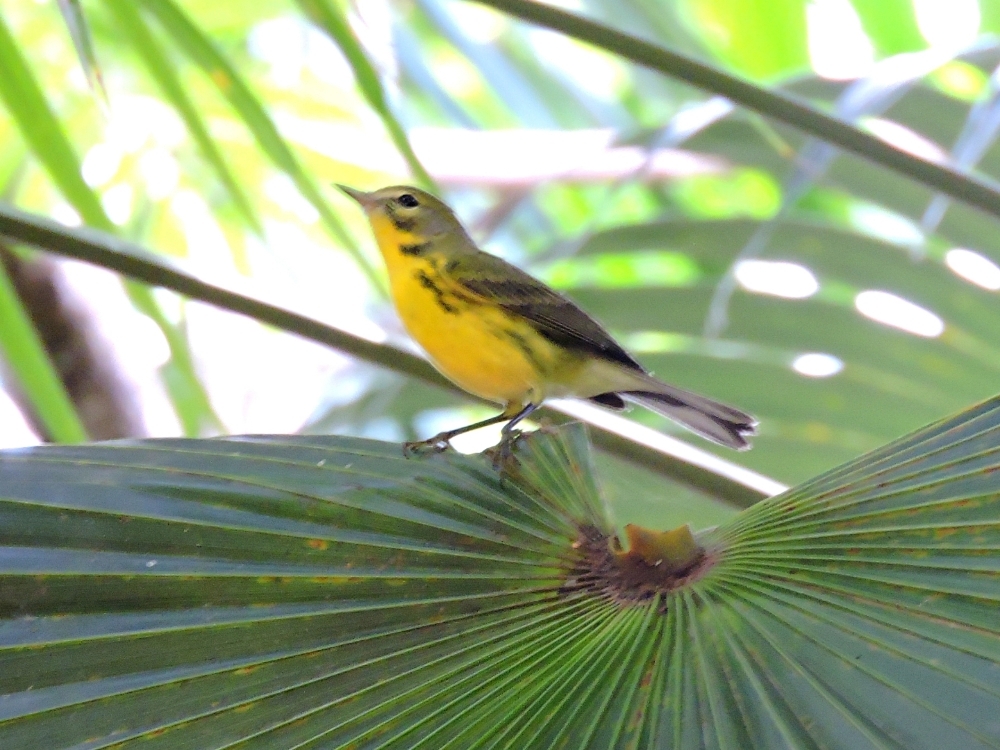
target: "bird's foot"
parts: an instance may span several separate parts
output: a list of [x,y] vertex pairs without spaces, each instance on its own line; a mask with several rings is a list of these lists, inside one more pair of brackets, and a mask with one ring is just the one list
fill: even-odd
[[420,441],[412,441],[403,443],[403,453],[404,457],[408,458],[425,455],[441,453],[450,450],[454,450],[450,442],[450,434],[443,432],[428,439]]
[[495,446],[484,451],[485,455],[491,459],[494,469],[502,474],[510,473],[516,468],[518,463],[515,452],[517,444],[523,437],[522,430],[513,430],[503,433],[500,442]]

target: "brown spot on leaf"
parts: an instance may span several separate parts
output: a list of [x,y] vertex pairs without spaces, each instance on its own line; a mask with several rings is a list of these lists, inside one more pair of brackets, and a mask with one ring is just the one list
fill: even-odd
[[573,546],[581,555],[561,588],[562,593],[588,591],[624,606],[644,604],[657,596],[669,593],[703,576],[715,563],[715,556],[698,546],[686,526],[667,532],[656,532],[638,527],[627,528],[630,544],[630,549],[624,552],[617,538],[611,537],[592,525],[580,528],[579,536]]

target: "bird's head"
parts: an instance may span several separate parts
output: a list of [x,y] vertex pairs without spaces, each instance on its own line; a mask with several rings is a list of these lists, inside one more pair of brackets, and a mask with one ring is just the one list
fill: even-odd
[[392,186],[369,192],[364,192],[342,185],[336,185],[339,189],[359,203],[378,235],[381,229],[391,230],[423,239],[428,239],[457,232],[464,236],[464,230],[452,211],[447,205],[427,192],[408,186]]

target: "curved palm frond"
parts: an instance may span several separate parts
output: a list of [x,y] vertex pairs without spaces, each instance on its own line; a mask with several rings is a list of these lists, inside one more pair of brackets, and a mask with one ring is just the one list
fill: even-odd
[[521,445],[514,475],[498,478],[485,458],[446,455],[423,461],[403,461],[396,446],[342,438],[262,438],[201,441],[158,440],[0,453],[0,510],[4,515],[0,597],[7,620],[0,634],[0,737],[5,747],[131,746],[378,747],[504,747],[989,748],[1000,744],[1000,695],[995,680],[1000,644],[995,470],[1000,463],[1000,398],[954,416],[749,510],[697,538],[705,554],[688,570],[663,573],[655,560],[616,551],[610,520],[591,478],[584,431],[578,427],[534,434]]

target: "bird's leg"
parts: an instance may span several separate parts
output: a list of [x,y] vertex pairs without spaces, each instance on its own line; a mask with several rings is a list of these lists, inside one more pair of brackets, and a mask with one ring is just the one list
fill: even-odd
[[529,403],[514,415],[502,429],[500,442],[491,451],[494,469],[502,470],[510,465],[514,460],[514,449],[523,432],[515,428],[517,424],[535,411],[541,405]]
[[473,424],[442,432],[426,440],[407,442],[403,444],[403,454],[407,457],[418,455],[425,452],[434,453],[440,453],[452,447],[450,441],[455,436],[510,419],[506,411],[500,414]]

